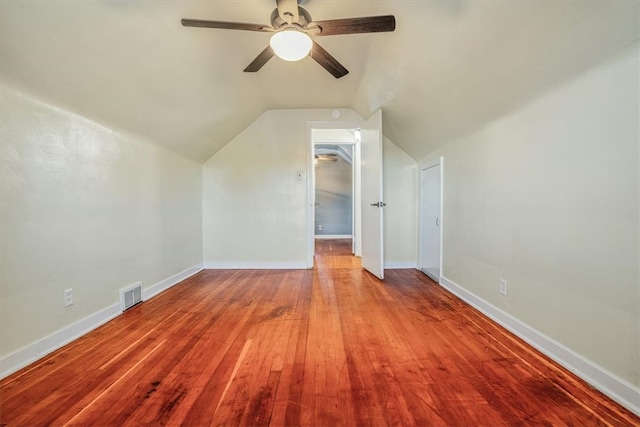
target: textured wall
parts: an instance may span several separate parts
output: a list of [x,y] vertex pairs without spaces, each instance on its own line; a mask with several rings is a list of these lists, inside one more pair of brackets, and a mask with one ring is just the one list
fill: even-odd
[[[452,142],[442,151],[433,155],[445,155],[444,196],[444,276],[629,383],[640,386],[639,193],[639,82],[638,45],[462,139]],[[508,297],[499,295],[499,279],[508,280]]]
[[384,227],[385,267],[415,267],[417,260],[418,230],[418,167],[414,159],[388,139],[384,137],[383,144],[383,159],[384,201],[388,204],[384,209]]
[[[68,112],[48,106],[3,86],[1,106],[1,197],[0,340],[2,357],[119,301],[118,289],[138,280],[149,286],[202,262],[201,235],[201,165],[150,144],[122,135]],[[75,304],[67,309],[63,305],[63,289],[73,288]]]

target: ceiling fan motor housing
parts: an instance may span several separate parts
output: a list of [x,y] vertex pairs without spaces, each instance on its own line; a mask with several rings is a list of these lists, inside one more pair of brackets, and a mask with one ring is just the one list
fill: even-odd
[[[307,29],[308,25],[311,21],[311,17],[308,11],[301,7],[298,7],[299,20],[295,23],[290,24],[298,29],[305,30]],[[279,14],[277,7],[272,13],[270,19],[272,27],[277,31],[289,25]]]

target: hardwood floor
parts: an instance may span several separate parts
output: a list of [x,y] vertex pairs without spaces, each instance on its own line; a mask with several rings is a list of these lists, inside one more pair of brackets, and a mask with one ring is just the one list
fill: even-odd
[[597,392],[453,296],[416,270],[388,270],[384,283],[361,269],[357,258],[351,257],[348,242],[318,241],[315,270],[264,271],[206,270],[131,310],[89,334],[0,382],[0,424],[12,426],[67,425],[71,426],[172,425],[286,425],[329,426],[382,425],[486,426],[515,425],[640,425],[640,419]]

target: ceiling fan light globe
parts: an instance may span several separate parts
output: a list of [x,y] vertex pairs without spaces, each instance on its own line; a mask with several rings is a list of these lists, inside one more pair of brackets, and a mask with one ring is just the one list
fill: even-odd
[[308,35],[300,31],[292,29],[277,32],[270,38],[270,45],[277,56],[286,61],[297,61],[302,59],[308,55],[312,46],[312,40]]

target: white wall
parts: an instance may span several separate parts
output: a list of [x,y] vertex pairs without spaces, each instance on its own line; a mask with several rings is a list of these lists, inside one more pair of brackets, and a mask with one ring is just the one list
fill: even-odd
[[418,214],[417,206],[418,196],[418,167],[414,159],[387,138],[383,139],[383,184],[384,200],[387,205],[384,209],[384,256],[385,268],[415,268],[417,260]]
[[[203,245],[205,265],[212,268],[232,267],[303,268],[307,265],[306,221],[307,205],[307,178],[310,159],[310,145],[307,133],[307,122],[333,121],[330,109],[305,109],[301,110],[274,110],[265,112],[251,125],[205,163],[203,175]],[[392,199],[399,197],[406,201],[397,203],[385,224],[392,236],[385,248],[385,254],[395,261],[415,264],[415,252],[399,246],[396,237],[410,233],[408,239],[415,240],[418,229],[407,231],[405,227],[415,224],[416,212],[396,214],[399,206],[414,206],[406,198],[402,185],[406,184],[415,188],[415,177],[406,163],[415,162],[388,140],[385,144],[385,171],[391,178],[390,193],[397,191],[398,195],[389,194]],[[362,123],[362,118],[352,111],[344,108],[340,119],[334,122]],[[305,171],[305,181],[296,181],[296,171]],[[406,215],[413,215],[413,219],[407,222]],[[396,172],[394,165],[401,169]]]
[[[201,226],[201,165],[133,137],[124,136],[69,112],[52,107],[23,95],[4,85],[1,89],[1,181],[0,356],[4,357],[117,303],[119,288],[140,280],[145,288],[202,263]],[[75,303],[66,309],[63,305],[63,289],[73,288]],[[11,366],[2,366],[3,372]]]
[[[444,277],[559,343],[605,372],[636,388],[640,385],[639,198],[639,82],[638,49],[637,45],[471,134],[452,143],[430,157],[445,155],[444,198]],[[508,280],[508,297],[502,297],[497,290],[500,278]]]
[[340,235],[344,236],[353,235],[353,166],[337,156],[337,161],[319,160],[315,168],[315,235]]

